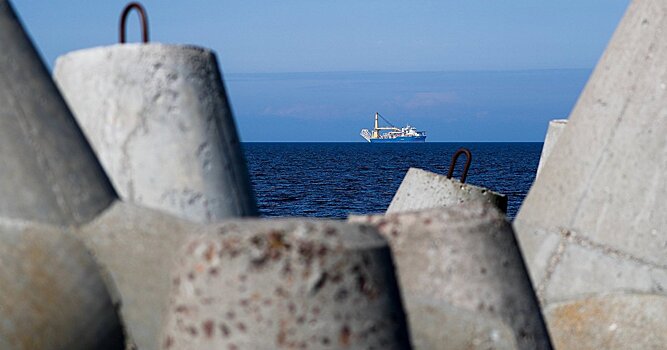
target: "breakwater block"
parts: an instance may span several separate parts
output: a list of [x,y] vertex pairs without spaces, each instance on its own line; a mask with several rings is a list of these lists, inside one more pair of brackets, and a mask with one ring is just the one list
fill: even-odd
[[470,201],[479,201],[491,203],[498,207],[501,211],[506,212],[507,206],[507,197],[504,195],[485,188],[463,183],[459,180],[416,168],[410,168],[392,200],[386,212],[388,214],[392,213],[418,210],[439,207],[447,207]]
[[536,176],[539,176],[540,171],[544,164],[547,160],[561,134],[567,125],[567,119],[558,119],[556,120],[551,120],[549,123],[546,136],[544,141],[542,150],[539,162]]
[[112,342],[122,349],[122,329],[103,280],[98,271],[97,265],[84,246],[72,233],[50,226],[18,221],[13,221],[0,218],[0,321],[0,349],[113,349]]
[[659,348],[665,341],[655,333],[664,334],[667,327],[664,317],[656,317],[656,309],[664,315],[664,300],[667,296],[667,203],[664,199],[667,195],[667,120],[664,116],[667,105],[667,65],[667,46],[663,39],[667,26],[667,3],[662,1],[638,0],[632,2],[570,116],[568,124],[553,149],[523,204],[514,224],[531,277],[543,307],[548,324],[557,344],[599,344],[606,348]]
[[105,349],[122,340],[122,329],[108,293],[98,272],[96,263],[72,233],[71,228],[90,221],[116,198],[114,192],[94,154],[69,111],[8,1],[0,0],[0,349]]
[[[407,310],[414,345],[422,344],[421,349],[435,349],[427,344],[436,344],[446,335],[451,344],[459,344],[461,348],[485,349],[492,348],[550,349],[549,338],[511,226],[500,211],[493,204],[474,201],[455,206],[412,212],[388,214],[384,216],[356,216],[349,218],[351,222],[373,224],[389,242],[397,266],[401,290]],[[439,320],[436,326],[425,327],[433,320]]]
[[413,296],[405,299],[406,308],[411,314],[409,320],[413,349],[419,350],[462,349],[480,350],[484,349],[513,350],[517,349],[516,335],[506,324],[493,317],[482,317],[478,314],[455,307],[448,303],[422,297]]
[[277,220],[231,220],[219,225],[214,231],[191,239],[185,245],[174,272],[173,288],[161,346],[165,349],[280,349],[304,348],[333,349],[350,348],[409,349],[409,341],[389,247],[372,227],[342,222],[298,219]]
[[109,288],[113,302],[117,305],[124,324],[128,342],[140,349],[159,349],[160,323],[164,316],[171,284],[170,272],[178,251],[188,235],[204,231],[203,226],[160,211],[118,201],[95,220],[81,228],[77,233],[99,262],[102,267],[103,276]]
[[10,218],[65,226],[87,222],[104,209],[115,199],[115,194],[89,145],[80,130],[12,9],[8,1],[2,0],[0,4],[0,157],[0,217]]
[[164,211],[198,222],[214,222],[224,218],[256,215],[257,211],[234,121],[214,52],[207,49],[193,46],[149,43],[145,44],[121,44],[75,51],[58,58],[54,70],[54,79],[102,163],[121,199]]

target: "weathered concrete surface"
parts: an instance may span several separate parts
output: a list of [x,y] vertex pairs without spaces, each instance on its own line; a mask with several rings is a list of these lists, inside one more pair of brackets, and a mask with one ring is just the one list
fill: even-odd
[[652,349],[663,349],[667,343],[667,298],[663,295],[636,295],[608,295],[552,304],[545,311],[552,323],[554,344],[557,349],[625,349],[631,348]]
[[104,276],[108,285],[112,287],[110,291],[114,303],[118,306],[128,337],[128,342],[134,344],[139,349],[159,349],[160,323],[164,316],[171,283],[170,272],[175,258],[187,235],[204,231],[202,226],[159,211],[148,209],[130,203],[116,202],[113,206],[94,221],[82,228],[78,234],[89,248],[103,267]]
[[502,194],[494,192],[488,189],[461,182],[454,178],[449,179],[445,176],[415,168],[410,168],[387,209],[387,214],[392,213],[410,211],[440,207],[446,207],[470,201],[479,201],[492,203],[505,213],[507,208],[507,197]]
[[546,136],[544,141],[542,150],[539,162],[536,176],[539,176],[540,171],[544,164],[546,162],[562,132],[567,126],[567,119],[557,119],[555,120],[551,120],[549,123]]
[[389,248],[373,228],[336,221],[291,220],[239,220],[226,222],[210,233],[194,238],[185,246],[175,272],[174,287],[162,344],[164,349],[293,349],[298,348],[335,349],[346,348],[409,349],[408,337]]
[[444,302],[439,302],[419,297],[410,297],[405,300],[407,309],[410,310],[411,316],[409,320],[413,348],[419,350],[449,349],[454,350],[464,349],[471,350],[493,349],[498,350],[509,350],[518,348],[514,332],[502,320],[490,315],[480,316],[478,312],[458,308]]
[[[490,341],[499,348],[515,347],[521,349],[550,349],[549,338],[517,244],[511,226],[500,211],[493,204],[474,201],[455,206],[412,212],[389,214],[385,216],[361,216],[349,218],[352,222],[373,224],[389,242],[397,264],[401,290],[406,304],[414,344],[436,344],[443,334],[451,334],[451,341],[457,344],[475,344],[474,349],[486,349]],[[428,333],[426,327],[416,331],[415,326],[430,322],[419,309],[411,309],[416,304],[412,299],[425,298],[449,306],[439,311],[443,327],[450,326],[456,328],[439,330],[432,327],[433,333]],[[427,338],[420,340],[415,340],[416,333]],[[425,347],[422,349],[440,349],[441,347]],[[509,340],[506,335],[508,330],[512,336]]]
[[257,211],[236,129],[214,53],[199,47],[156,44],[124,44],[76,51],[58,58],[54,72],[54,78],[122,199],[199,222],[210,222],[229,217],[256,215]]
[[[530,273],[544,308],[548,310],[557,303],[570,303],[587,297],[598,298],[607,306],[606,316],[590,317],[589,329],[601,329],[605,318],[640,318],[650,312],[648,304],[640,301],[636,294],[666,295],[667,272],[667,185],[667,100],[667,43],[663,40],[667,27],[667,2],[655,0],[636,0],[629,8],[570,116],[568,123],[525,201],[514,223]],[[656,324],[657,329],[627,322],[627,332],[645,336],[625,338],[627,343],[618,338],[609,344],[622,348],[652,348],[651,336],[658,330],[664,333],[667,323]],[[574,332],[568,344],[601,344],[608,339],[606,333]],[[562,334],[574,326],[567,323],[578,321],[556,320],[553,313],[547,313],[547,321],[553,334]],[[607,294],[627,294],[622,303],[633,307],[622,307],[617,297],[605,300]]]
[[63,225],[77,224],[88,221],[107,206],[115,197],[112,189],[100,166],[35,50],[13,12],[8,1],[2,0],[0,4],[0,217]]
[[91,220],[115,199],[113,190],[90,148],[13,11],[8,1],[0,0],[0,349],[86,349],[111,347],[114,340],[123,340],[118,318],[92,258],[70,232],[69,228]]
[[0,349],[83,349],[102,348],[112,335],[111,331],[120,329],[108,294],[93,259],[82,244],[70,233],[48,226],[25,222],[0,219]]

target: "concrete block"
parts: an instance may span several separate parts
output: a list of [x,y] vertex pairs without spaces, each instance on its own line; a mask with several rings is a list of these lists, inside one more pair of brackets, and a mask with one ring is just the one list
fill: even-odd
[[[352,222],[373,224],[389,242],[397,264],[401,290],[406,305],[414,344],[427,342],[413,337],[420,333],[434,343],[444,334],[451,334],[456,344],[477,344],[475,349],[487,348],[480,344],[497,341],[497,348],[505,348],[514,344],[520,349],[550,349],[549,338],[512,229],[502,213],[493,204],[475,201],[455,206],[412,212],[389,214],[385,216],[362,216],[349,218]],[[449,306],[439,312],[451,320],[447,324],[457,328],[468,323],[467,331],[442,330],[425,335],[425,329],[416,330],[415,325],[426,323],[423,312],[411,309],[413,298],[426,298]],[[478,329],[484,329],[499,336],[491,336],[487,331],[484,336],[478,334]],[[506,335],[508,329],[511,335],[509,341]],[[455,320],[460,319],[461,324],[457,326]],[[452,310],[463,310],[449,314]]]
[[[569,118],[568,123],[541,170],[514,223],[519,240],[527,256],[545,256],[529,252],[542,249],[543,245],[531,238],[538,232],[554,235],[560,240],[559,247],[546,262],[526,259],[532,276],[543,276],[533,281],[542,297],[544,309],[550,310],[553,303],[574,303],[583,298],[600,298],[604,295],[667,294],[664,289],[664,273],[667,267],[667,201],[667,151],[667,120],[664,116],[667,109],[667,46],[662,38],[667,28],[667,3],[655,0],[635,0],[631,4]],[[627,323],[624,327],[637,337],[614,338],[608,344],[620,348],[652,348],[655,343],[651,338],[656,329]],[[609,313],[629,320],[640,319],[651,312],[647,303],[633,302],[631,307],[623,306],[621,299],[614,298],[604,301]],[[573,318],[556,319],[548,315],[547,320],[552,334],[564,334],[575,327],[592,330],[604,329],[603,318],[587,317],[591,324],[585,325]],[[607,344],[595,342],[605,337],[587,332],[574,333],[567,344]],[[667,324],[656,323],[664,330]]]
[[122,328],[94,261],[85,248],[72,234],[70,228],[92,220],[116,198],[113,189],[22,27],[8,1],[0,0],[0,349],[103,349],[122,345]]
[[31,43],[7,0],[1,0],[0,6],[0,217],[62,225],[78,224],[89,221],[115,198],[114,192],[95,157]]
[[180,219],[160,211],[144,208],[130,203],[116,202],[113,206],[95,220],[79,230],[78,234],[103,267],[103,276],[110,289],[112,300],[117,305],[124,324],[129,343],[133,344],[138,349],[157,349],[162,320],[164,316],[171,284],[170,272],[178,251],[188,235],[204,231],[202,225]]
[[551,120],[549,123],[546,136],[544,141],[542,150],[539,162],[536,176],[539,176],[540,171],[544,164],[546,162],[562,132],[567,125],[567,119],[557,119],[555,120]]
[[518,348],[514,332],[502,320],[490,315],[481,318],[479,313],[455,307],[445,302],[438,302],[424,297],[410,297],[406,300],[406,309],[410,310],[411,315],[409,319],[413,348],[418,350],[447,349],[457,350],[459,349],[480,350],[484,349],[511,350]]
[[71,233],[50,226],[0,219],[0,349],[106,349],[106,343],[122,337],[121,328],[104,283],[100,276],[95,262],[83,245]]
[[123,44],[82,50],[59,57],[54,70],[54,78],[119,194],[123,200],[160,210],[198,222],[210,222],[230,217],[256,215],[257,211],[235,125],[214,53],[207,49],[191,46],[155,44]]
[[389,247],[373,228],[336,221],[290,220],[235,220],[219,225],[216,230],[192,239],[185,246],[174,273],[174,287],[162,343],[163,349],[287,349],[302,348],[333,349],[348,348],[405,349],[410,347]]
[[446,207],[470,201],[479,201],[491,203],[495,205],[501,210],[505,212],[507,208],[507,198],[504,194],[497,193],[488,189],[461,182],[453,178],[449,179],[445,176],[415,168],[410,168],[390,204],[387,210],[387,214],[392,213],[440,207]]

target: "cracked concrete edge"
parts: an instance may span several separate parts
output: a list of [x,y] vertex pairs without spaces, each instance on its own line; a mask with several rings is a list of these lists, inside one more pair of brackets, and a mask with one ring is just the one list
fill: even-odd
[[[667,266],[661,265],[608,246],[593,241],[571,230],[561,229],[557,233],[553,232],[536,237],[537,244],[541,244],[540,248],[531,247],[532,257],[532,264],[527,264],[533,266],[531,273],[531,278],[541,305],[547,306],[554,302],[560,302],[574,298],[598,294],[599,292],[593,284],[588,288],[582,287],[584,292],[566,292],[561,296],[554,295],[550,290],[564,288],[559,285],[554,285],[553,277],[557,270],[561,274],[578,277],[588,270],[588,265],[578,267],[570,265],[567,271],[563,271],[562,262],[565,255],[572,249],[582,249],[587,252],[608,259],[612,265],[608,265],[608,270],[613,271],[617,268],[622,269],[641,269],[649,271],[663,271],[667,274]],[[655,292],[660,290],[644,286],[636,286],[640,289],[628,289],[637,292]],[[610,280],[609,285],[612,289],[607,292],[624,290],[625,289],[615,286]],[[540,249],[544,249],[544,254],[534,254]],[[537,270],[538,262],[547,262],[541,265],[541,269]]]

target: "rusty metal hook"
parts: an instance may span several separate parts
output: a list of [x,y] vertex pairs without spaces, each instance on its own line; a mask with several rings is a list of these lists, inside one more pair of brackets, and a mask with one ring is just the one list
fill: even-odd
[[144,8],[140,3],[136,2],[131,2],[124,8],[121,17],[119,31],[119,42],[122,44],[126,42],[126,22],[128,14],[130,13],[132,9],[136,9],[139,14],[141,23],[142,37],[143,43],[148,43],[149,39],[148,26],[148,21],[146,12]]
[[457,162],[458,158],[462,153],[465,154],[467,159],[464,168],[461,178],[461,183],[465,183],[467,175],[472,159],[472,155],[469,149],[465,148],[461,148],[455,152],[452,159],[447,177],[448,179],[452,178],[455,166]]

